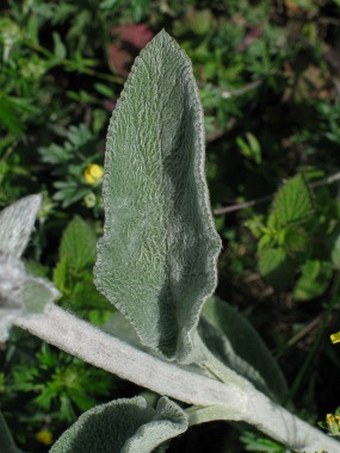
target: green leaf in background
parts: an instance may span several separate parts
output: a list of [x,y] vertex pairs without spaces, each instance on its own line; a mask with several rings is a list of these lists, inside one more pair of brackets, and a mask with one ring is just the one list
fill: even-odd
[[240,439],[245,445],[245,451],[249,452],[272,453],[291,453],[291,450],[287,449],[287,447],[271,439],[263,437],[257,433],[250,431],[244,431],[240,438]]
[[245,135],[245,140],[241,136],[237,137],[236,142],[239,147],[242,154],[247,158],[254,161],[256,164],[260,164],[262,161],[262,156],[261,145],[256,137],[252,133],[248,132]]
[[53,143],[47,146],[41,147],[37,150],[42,158],[43,162],[49,163],[53,165],[59,165],[72,160],[74,156],[84,152],[86,148],[90,148],[94,138],[94,136],[89,127],[84,124],[77,125],[72,125],[67,129],[65,140],[63,144],[59,144]]
[[0,250],[7,253],[16,258],[20,258],[29,241],[29,238],[32,232],[38,211],[41,205],[41,195],[32,195],[27,197],[23,198],[4,209],[0,214]]
[[1,412],[0,413],[0,452],[7,453],[19,453],[20,451],[15,445],[15,444],[9,430],[5,420]]
[[313,205],[311,195],[309,190],[302,175],[296,175],[296,176],[287,181],[279,190],[274,199],[272,209],[272,220],[276,227],[282,227],[290,223],[300,222],[306,220],[313,211]]
[[15,136],[17,136],[23,133],[24,128],[22,120],[18,117],[18,113],[12,103],[10,97],[3,97],[2,95],[0,105],[0,125],[1,125],[8,129],[9,132]]
[[214,18],[209,8],[206,9],[196,10],[193,8],[189,9],[185,18],[185,22],[188,28],[198,35],[202,36],[206,36],[214,27]]
[[63,293],[65,293],[67,289],[68,277],[69,276],[67,259],[63,258],[65,259],[60,259],[57,264],[53,271],[53,281],[57,288]]
[[306,230],[306,229],[298,225],[288,225],[284,230],[283,245],[286,251],[290,254],[295,254],[300,252],[304,252],[309,246],[310,236]]
[[67,51],[65,45],[62,41],[61,37],[60,37],[59,33],[55,32],[54,31],[52,37],[53,35],[54,51],[54,56],[56,60],[57,61],[61,61],[66,58],[67,54]]
[[124,315],[133,325],[143,344],[171,359],[186,363],[194,361],[200,354],[195,348],[196,329],[201,308],[204,302],[212,293],[216,285],[216,262],[220,247],[220,240],[216,232],[211,212],[204,172],[204,144],[203,115],[190,61],[185,54],[166,32],[162,31],[147,46],[137,59],[114,114],[108,132],[103,193],[105,210],[104,237],[99,241],[97,262],[95,268],[95,280],[97,287]]
[[206,303],[202,311],[202,318],[200,322],[200,334],[206,344],[212,352],[222,360],[224,364],[246,377],[257,387],[275,399],[282,402],[287,396],[288,390],[286,381],[276,361],[257,332],[247,319],[233,306],[215,297],[211,297]]
[[333,274],[332,264],[326,261],[312,260],[307,260],[303,265],[301,269],[301,275],[294,286],[293,296],[295,300],[306,301],[317,297],[324,293],[329,285]]
[[155,410],[143,397],[137,397],[130,399],[121,399],[95,407],[85,413],[62,435],[51,449],[50,453],[147,453],[153,451],[157,446],[171,438],[175,437],[187,430],[187,417],[183,410],[175,403],[165,397],[160,398]]
[[78,271],[89,265],[94,264],[95,260],[97,238],[94,229],[86,222],[77,215],[68,225],[63,234],[59,252],[60,254],[60,261],[66,260],[68,266],[72,268],[74,271]]
[[293,283],[294,273],[295,268],[294,264],[284,249],[279,247],[277,248],[270,248],[259,251],[259,259],[258,264],[261,275],[277,290],[283,290]]
[[333,265],[336,268],[334,269],[340,270],[340,234],[337,234],[337,235],[332,246],[331,254],[331,258]]

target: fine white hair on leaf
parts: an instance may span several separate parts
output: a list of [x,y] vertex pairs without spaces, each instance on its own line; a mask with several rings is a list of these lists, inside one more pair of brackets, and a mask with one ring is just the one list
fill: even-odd
[[39,313],[43,313],[48,305],[61,295],[49,281],[42,278],[35,277],[26,273],[23,263],[6,252],[0,251],[0,341],[6,341],[8,337],[10,328],[17,318],[21,316],[28,316]]
[[31,234],[33,230],[36,217],[41,205],[42,199],[41,194],[27,196],[21,199],[4,209],[0,214],[0,248],[2,251],[10,253],[14,258],[20,258],[28,243]]
[[27,274],[23,263],[20,259],[22,254],[28,243],[30,235],[33,229],[37,214],[41,205],[42,199],[41,195],[32,195],[21,199],[3,210],[0,214],[0,341],[5,341],[8,337],[10,328],[17,318],[23,315],[28,316],[33,313],[43,313],[47,305],[51,303],[59,296],[59,292],[55,289],[51,283],[44,279],[38,278]]
[[25,277],[25,270],[23,264],[8,253],[0,250],[0,308],[22,308],[22,296],[21,291]]
[[25,277],[25,272],[23,264],[6,252],[0,251],[0,341],[6,341],[8,337],[10,328],[14,321],[23,311],[22,290]]

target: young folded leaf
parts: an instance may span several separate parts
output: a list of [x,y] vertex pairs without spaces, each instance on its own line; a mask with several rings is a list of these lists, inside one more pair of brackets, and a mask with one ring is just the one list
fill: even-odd
[[3,210],[0,214],[0,341],[6,341],[8,337],[10,328],[17,318],[23,315],[28,316],[32,314],[40,313],[60,295],[51,283],[44,279],[34,277],[26,273],[25,267],[20,259],[34,226],[35,219],[41,203],[41,195],[33,195],[22,199]]
[[160,398],[155,410],[142,396],[129,399],[121,399],[95,407],[84,413],[58,440],[51,449],[50,453],[104,452],[117,453],[148,453],[164,442],[186,431],[188,425],[186,413],[175,403],[165,397]]
[[142,343],[167,358],[190,364],[200,356],[199,350],[195,349],[198,319],[203,303],[214,291],[216,284],[216,262],[220,249],[220,240],[216,232],[211,212],[204,170],[204,135],[202,111],[190,61],[177,44],[166,32],[162,30],[137,58],[112,119],[108,130],[103,192],[105,211],[104,237],[99,241],[97,262],[95,268],[95,281],[98,289],[121,311],[134,327]]

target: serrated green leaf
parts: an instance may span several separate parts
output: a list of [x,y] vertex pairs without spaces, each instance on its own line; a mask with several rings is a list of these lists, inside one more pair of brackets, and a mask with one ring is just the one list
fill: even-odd
[[311,195],[308,187],[302,175],[296,175],[296,176],[287,181],[279,190],[274,199],[272,210],[273,221],[278,228],[283,227],[290,223],[294,223],[303,221],[307,219],[313,211],[313,205]]
[[133,325],[143,344],[171,359],[187,363],[195,360],[194,346],[200,309],[206,299],[213,291],[216,285],[216,261],[220,248],[220,240],[215,230],[210,208],[204,172],[204,151],[203,118],[196,84],[193,77],[191,63],[185,54],[166,32],[162,31],[149,44],[137,59],[114,114],[108,131],[103,194],[105,210],[104,237],[99,241],[97,262],[95,268],[95,280],[98,288],[125,316]]
[[92,280],[85,280],[85,279],[77,282],[72,290],[72,296],[71,296],[73,304],[78,304],[79,308],[87,310],[91,309],[106,310],[111,311],[115,309],[108,301],[96,288]]
[[282,290],[286,289],[293,282],[294,272],[294,264],[283,248],[270,248],[268,249],[260,250],[258,262],[259,270],[261,274],[275,289]]
[[301,275],[294,286],[293,296],[295,300],[306,301],[318,297],[324,293],[329,285],[333,272],[331,264],[327,261],[311,260],[307,260],[303,265],[301,269]]
[[51,449],[49,453],[91,453],[95,452],[108,453],[147,453],[152,451],[159,445],[169,439],[177,436],[187,430],[187,417],[183,410],[175,403],[165,397],[160,399],[155,410],[143,397],[136,397],[131,399],[121,399],[95,407],[85,413],[62,435]]
[[307,250],[309,244],[310,236],[306,230],[306,229],[298,225],[288,225],[285,230],[284,235],[284,246],[288,253],[295,254],[299,252],[303,252]]
[[68,259],[64,258],[59,260],[56,266],[53,271],[53,281],[56,286],[61,292],[65,292],[66,286],[67,285],[68,267],[67,260]]
[[200,334],[206,344],[213,353],[222,360],[223,363],[248,379],[257,387],[269,395],[282,402],[287,397],[288,389],[285,379],[277,363],[259,335],[250,323],[235,307],[215,297],[211,297],[206,303],[202,311],[202,318],[200,322]]
[[16,258],[20,258],[29,241],[29,238],[32,232],[38,211],[41,205],[41,195],[32,195],[21,199],[3,210],[0,214],[0,250]]
[[75,271],[81,270],[89,265],[94,264],[95,260],[97,237],[92,227],[77,215],[68,225],[63,234],[60,249],[60,260],[66,260],[68,266]]

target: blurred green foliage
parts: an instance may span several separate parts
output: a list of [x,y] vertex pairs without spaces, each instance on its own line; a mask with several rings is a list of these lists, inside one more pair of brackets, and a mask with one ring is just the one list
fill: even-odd
[[[207,144],[207,173],[217,228],[225,244],[219,262],[220,279],[217,293],[244,312],[262,335],[280,363],[292,389],[290,401],[306,420],[314,423],[335,410],[340,398],[338,385],[340,364],[339,348],[328,341],[329,333],[338,330],[339,319],[340,215],[339,203],[340,139],[340,4],[338,0],[184,0],[76,0],[5,0],[0,7],[0,209],[27,193],[44,192],[44,202],[35,234],[26,254],[28,268],[32,273],[51,277],[63,296],[59,303],[99,325],[107,320],[112,308],[93,286],[92,275],[96,239],[102,228],[101,180],[89,183],[85,172],[94,164],[102,166],[107,125],[133,60],[154,34],[164,27],[174,36],[192,60],[205,113]],[[27,451],[44,452],[48,448],[36,434],[46,428],[56,436],[82,411],[99,402],[112,399],[119,381],[16,331],[0,356],[0,395],[2,409],[19,445]],[[281,446],[252,432],[244,431],[240,439],[224,426],[215,428],[223,440],[216,451],[283,451]],[[178,451],[209,452],[210,444],[204,442],[207,431],[203,427],[186,434],[174,444]]]

